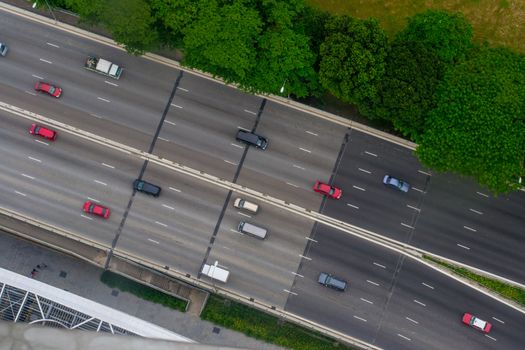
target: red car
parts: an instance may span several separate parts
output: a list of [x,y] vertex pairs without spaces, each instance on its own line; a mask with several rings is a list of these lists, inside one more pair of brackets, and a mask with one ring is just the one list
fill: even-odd
[[35,135],[40,136],[47,139],[51,141],[55,140],[57,136],[57,132],[52,130],[36,124],[32,124],[29,130],[29,133]]
[[476,317],[469,313],[464,313],[462,320],[463,323],[483,332],[484,333],[489,333],[492,327],[492,324],[488,322],[482,320]]
[[62,93],[62,89],[59,87],[43,82],[37,82],[35,85],[35,90],[38,91],[46,93],[54,97],[58,98],[60,97]]
[[318,180],[315,184],[313,188],[314,191],[330,197],[334,199],[340,199],[342,195],[342,190],[334,186],[331,186]]
[[83,206],[83,211],[94,215],[100,216],[106,219],[110,216],[110,212],[109,208],[103,206],[92,202],[90,201],[86,201]]

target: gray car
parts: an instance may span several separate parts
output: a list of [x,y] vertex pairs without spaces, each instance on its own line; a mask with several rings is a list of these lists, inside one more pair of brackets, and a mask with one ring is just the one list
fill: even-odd
[[393,177],[389,175],[385,175],[383,181],[384,184],[406,193],[409,190],[410,186],[409,184],[403,181]]
[[334,289],[338,291],[345,291],[347,286],[347,282],[339,278],[327,273],[321,272],[318,279],[318,283],[319,283],[327,287]]
[[0,43],[0,55],[2,56],[6,56],[7,50],[8,52],[8,47],[4,43]]

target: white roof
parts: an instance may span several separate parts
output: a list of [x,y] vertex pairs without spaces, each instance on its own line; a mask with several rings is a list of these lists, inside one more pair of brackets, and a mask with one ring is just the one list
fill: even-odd
[[473,326],[474,326],[481,329],[485,329],[487,322],[475,317],[474,318]]

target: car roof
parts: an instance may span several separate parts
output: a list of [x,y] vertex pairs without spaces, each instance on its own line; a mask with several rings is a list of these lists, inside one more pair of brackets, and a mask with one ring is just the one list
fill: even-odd
[[472,324],[477,327],[481,329],[485,329],[487,322],[480,319],[476,317],[473,317],[473,321]]
[[43,135],[48,137],[52,137],[54,135],[54,131],[51,130],[41,126],[37,125],[36,128],[38,128],[38,134]]

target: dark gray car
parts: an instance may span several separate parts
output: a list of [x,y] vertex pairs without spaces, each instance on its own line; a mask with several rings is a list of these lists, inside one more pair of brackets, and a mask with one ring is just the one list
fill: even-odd
[[347,282],[339,278],[327,273],[321,272],[318,279],[318,282],[323,285],[327,287],[332,288],[338,291],[345,291],[345,290],[347,286]]
[[143,192],[152,196],[157,197],[160,195],[161,189],[160,187],[145,181],[138,179],[134,181],[133,185],[134,189],[140,192]]
[[264,137],[251,132],[246,131],[242,130],[238,130],[236,137],[236,140],[244,142],[248,144],[264,150],[267,148],[268,144],[268,140]]
[[7,44],[6,46],[4,43],[0,43],[0,54],[1,56],[5,56],[8,50]]

